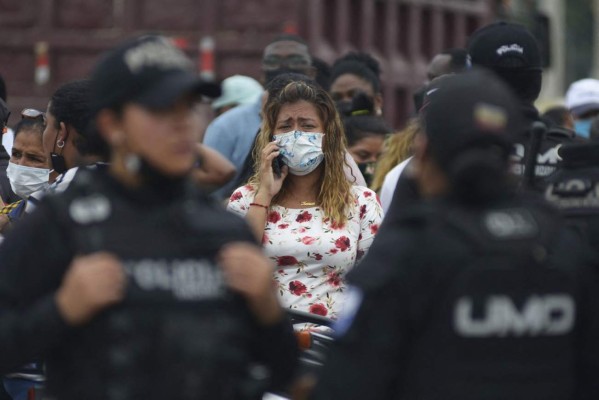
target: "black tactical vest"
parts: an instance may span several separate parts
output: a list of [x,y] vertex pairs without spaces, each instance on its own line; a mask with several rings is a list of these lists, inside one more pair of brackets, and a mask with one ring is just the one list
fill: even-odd
[[[82,170],[60,200],[50,200],[72,246],[72,254],[85,254],[100,250],[114,253],[123,263],[129,280],[125,300],[117,306],[105,311],[88,324],[76,330],[67,342],[57,348],[47,361],[49,389],[62,399],[225,399],[251,398],[251,388],[246,385],[254,325],[244,302],[226,289],[223,278],[214,258],[220,247],[230,241],[252,241],[251,234],[237,218],[209,204],[190,186],[181,185],[169,193],[129,192],[106,176]],[[152,196],[166,196],[156,200]]]

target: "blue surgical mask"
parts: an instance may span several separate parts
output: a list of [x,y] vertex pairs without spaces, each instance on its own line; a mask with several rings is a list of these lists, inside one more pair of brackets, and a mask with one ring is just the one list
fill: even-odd
[[592,119],[586,119],[582,120],[577,120],[574,122],[574,126],[576,134],[580,136],[585,138],[589,138],[590,136],[591,127],[592,123]]
[[278,134],[273,137],[280,148],[280,154],[283,158],[283,162],[288,165],[290,174],[301,176],[306,175],[315,170],[324,158],[322,147],[323,133],[295,131],[291,131],[283,134]]

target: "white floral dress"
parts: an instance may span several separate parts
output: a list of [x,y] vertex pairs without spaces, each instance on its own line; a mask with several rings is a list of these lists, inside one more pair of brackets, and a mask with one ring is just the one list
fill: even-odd
[[[335,319],[342,306],[345,287],[344,276],[368,250],[377,232],[383,216],[382,208],[374,192],[365,187],[353,186],[352,190],[355,200],[354,205],[350,209],[347,222],[340,226],[326,218],[319,207],[292,209],[274,205],[269,208],[265,230],[262,242],[267,255],[276,265],[275,279],[277,283],[282,304],[287,307]],[[255,194],[251,186],[247,185],[236,190],[229,200],[227,209],[244,217],[247,212]]]

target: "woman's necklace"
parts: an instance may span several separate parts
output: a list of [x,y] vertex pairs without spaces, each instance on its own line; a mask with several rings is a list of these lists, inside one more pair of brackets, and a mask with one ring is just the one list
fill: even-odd
[[299,202],[300,206],[305,207],[315,206],[317,202],[313,201],[302,201],[300,200],[295,196],[291,193],[289,191],[289,193],[293,199],[297,202]]

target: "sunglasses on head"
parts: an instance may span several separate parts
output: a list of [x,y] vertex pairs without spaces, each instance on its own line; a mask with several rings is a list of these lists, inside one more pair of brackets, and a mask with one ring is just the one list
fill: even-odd
[[45,125],[46,121],[46,117],[44,112],[35,109],[29,108],[21,110],[21,115],[22,119],[37,119],[41,120]]

